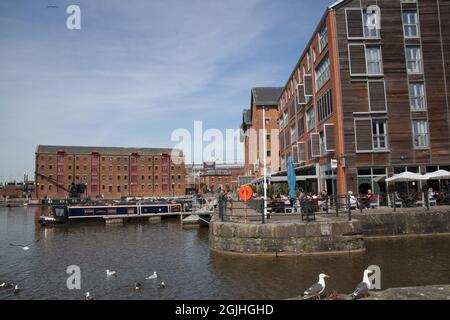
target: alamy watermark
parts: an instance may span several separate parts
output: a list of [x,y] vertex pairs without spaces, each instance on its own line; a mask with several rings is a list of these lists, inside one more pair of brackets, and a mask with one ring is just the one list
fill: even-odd
[[79,6],[77,5],[71,5],[67,7],[66,12],[69,15],[66,21],[66,25],[67,29],[72,30],[80,30],[81,28],[81,10]]

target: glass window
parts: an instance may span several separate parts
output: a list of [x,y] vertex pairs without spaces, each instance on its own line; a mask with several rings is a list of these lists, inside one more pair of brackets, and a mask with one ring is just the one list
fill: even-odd
[[326,119],[333,112],[332,103],[332,98],[331,89],[329,89],[320,97],[317,100],[318,119],[319,123]]
[[329,61],[329,57],[327,56],[319,65],[316,69],[315,73],[316,85],[316,91],[317,91],[324,86],[323,85],[330,79]]
[[291,126],[290,131],[291,137],[291,141],[292,143],[296,142],[297,138],[297,134],[296,125],[295,123]]
[[366,38],[376,38],[380,35],[378,35],[377,22],[377,14],[376,12],[372,12],[368,13],[369,12],[364,12],[363,16],[364,36]]
[[417,12],[415,11],[405,11],[403,12],[403,16],[404,36],[407,38],[418,37],[419,35]]
[[320,30],[319,33],[319,50],[320,52],[327,46],[328,40],[327,28],[325,24]]
[[419,46],[409,46],[407,47],[406,48],[406,57],[407,67],[408,73],[422,73],[422,59],[421,50]]
[[428,148],[429,138],[428,125],[427,120],[415,120],[414,119],[413,124],[414,146],[418,148]]
[[426,109],[426,103],[424,89],[424,83],[422,82],[410,82],[409,86],[410,106],[412,111],[422,111]]
[[298,120],[298,135],[299,137],[303,136],[304,132],[305,132],[304,127],[304,118],[302,115]]
[[387,138],[386,121],[384,120],[374,120],[372,123],[372,128],[373,146],[374,150],[379,150],[386,149],[387,147]]
[[309,110],[308,108],[306,115],[307,131],[309,131],[314,128],[315,124],[315,111],[313,107],[312,106]]
[[381,62],[381,52],[380,47],[366,47],[366,53],[367,73],[370,74],[380,74],[382,73]]

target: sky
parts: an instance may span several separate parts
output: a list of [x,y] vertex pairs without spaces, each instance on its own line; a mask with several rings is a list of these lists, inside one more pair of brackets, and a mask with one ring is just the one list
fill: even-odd
[[[55,0],[1,0],[0,8],[0,181],[21,180],[25,172],[33,176],[36,145],[40,144],[136,147],[175,147],[178,141],[171,141],[172,134],[177,128],[194,132],[194,121],[202,121],[203,131],[214,128],[224,133],[226,129],[240,129],[243,108],[250,108],[250,88],[260,86],[284,86],[327,6],[332,1],[320,0],[163,0],[136,0],[132,1],[104,0],[61,1]],[[81,8],[81,30],[69,30],[66,25],[69,15],[65,10],[74,3]],[[238,161],[243,159],[242,144],[233,149],[227,148],[224,157]],[[195,154],[195,162],[201,161],[202,154]]]

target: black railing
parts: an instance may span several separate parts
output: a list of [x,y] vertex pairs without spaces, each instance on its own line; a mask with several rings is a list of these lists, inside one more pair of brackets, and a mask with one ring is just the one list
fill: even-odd
[[395,193],[372,195],[359,194],[361,195],[348,195],[307,196],[297,199],[292,203],[288,201],[277,199],[267,200],[267,216],[264,215],[264,200],[260,198],[253,199],[247,202],[225,199],[218,202],[219,212],[219,219],[222,221],[232,221],[255,222],[267,223],[266,219],[272,219],[276,217],[284,217],[288,214],[297,215],[299,219],[309,221],[315,219],[317,215],[345,217],[351,222],[353,212],[367,213],[366,209],[385,208],[392,208],[394,212],[400,207],[422,207],[429,210],[431,206],[438,205],[450,205],[450,192],[438,194],[431,196],[428,192],[420,193],[408,192],[410,193]]

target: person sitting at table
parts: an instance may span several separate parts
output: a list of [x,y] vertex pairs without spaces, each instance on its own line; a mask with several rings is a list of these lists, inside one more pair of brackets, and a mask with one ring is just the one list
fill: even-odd
[[355,196],[353,195],[353,191],[349,190],[351,191],[348,191],[349,198],[350,202],[350,208],[355,208],[356,210],[357,206],[357,200]]

